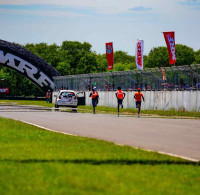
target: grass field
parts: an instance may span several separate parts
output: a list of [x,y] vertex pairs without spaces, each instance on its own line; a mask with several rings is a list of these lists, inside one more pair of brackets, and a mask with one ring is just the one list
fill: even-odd
[[136,149],[126,146],[119,146],[108,142],[74,136],[70,136],[51,132],[13,120],[0,118],[0,195],[9,194],[81,194],[147,194],[199,194],[200,190],[200,164],[152,152],[148,152]]

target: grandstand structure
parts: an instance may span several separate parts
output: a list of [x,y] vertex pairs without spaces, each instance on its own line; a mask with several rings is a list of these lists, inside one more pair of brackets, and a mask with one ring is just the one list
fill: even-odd
[[58,76],[54,77],[55,87],[55,91],[62,89],[69,89],[79,91],[87,91],[92,89],[92,87],[96,86],[98,90],[104,90],[111,91],[116,90],[118,86],[121,86],[123,90],[131,91],[132,90],[137,90],[138,86],[143,90],[200,90],[200,64],[195,65],[191,65],[177,66],[154,68],[149,68],[142,70],[121,71],[113,72],[95,73],[74,75]]

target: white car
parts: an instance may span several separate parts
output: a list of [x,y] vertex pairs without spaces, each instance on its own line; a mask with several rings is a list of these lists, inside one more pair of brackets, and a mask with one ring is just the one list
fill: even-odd
[[60,90],[57,96],[55,103],[55,108],[59,108],[60,106],[64,106],[69,107],[76,108],[78,104],[78,101],[77,96],[73,90]]

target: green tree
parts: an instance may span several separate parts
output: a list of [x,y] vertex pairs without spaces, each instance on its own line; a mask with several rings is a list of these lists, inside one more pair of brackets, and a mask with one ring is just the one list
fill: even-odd
[[115,63],[119,63],[119,62],[124,64],[128,64],[134,62],[135,62],[135,57],[133,56],[128,55],[126,52],[121,51],[117,51],[115,52],[114,53],[114,61]]
[[52,65],[55,69],[60,61],[61,63],[61,58],[59,50],[59,47],[55,44],[49,45],[46,43],[40,43],[38,44],[27,44],[26,43],[25,48],[28,50],[32,52],[36,55],[40,57],[51,65]]
[[[158,48],[153,48],[150,52],[147,59],[147,64],[146,62],[145,67],[151,68],[155,67],[170,66],[169,63],[169,57],[167,49],[167,47],[156,47]],[[177,44],[175,49],[176,51],[176,66],[181,65],[189,65],[193,63],[194,61],[194,50],[191,48],[185,45],[179,44]]]
[[79,61],[77,67],[76,74],[81,74],[92,73],[97,72],[97,62],[95,54],[94,54],[90,52],[86,52],[85,55],[82,56]]
[[61,75],[70,75],[70,65],[68,61],[63,61],[59,63],[58,62],[57,69]]
[[97,72],[106,72],[107,70],[108,64],[106,56],[106,54],[101,54],[103,55],[99,54],[97,56],[96,54],[97,66]]
[[147,68],[151,68],[158,67],[167,66],[169,65],[169,61],[168,52],[166,47],[155,47],[157,48],[153,48],[150,52],[148,56],[147,61],[145,64],[146,69]]
[[125,71],[126,69],[126,68],[125,64],[123,64],[120,62],[116,63],[115,63],[112,71]]
[[136,68],[135,60],[135,56],[128,55],[126,52],[120,51],[116,51],[114,54],[114,70],[112,71],[125,71],[132,70]]
[[44,94],[44,92],[40,91],[40,89],[34,85],[33,84],[31,81],[19,73],[9,68],[1,66],[0,69],[0,78],[3,79],[3,85],[5,85],[1,87],[9,87],[10,90],[9,95],[12,96],[43,96]]
[[[92,46],[88,43],[84,42],[85,43],[81,43],[76,41],[64,41],[62,44],[61,49],[61,53],[64,54],[65,57],[63,58],[67,59],[67,63],[69,63],[70,74],[87,73],[94,72],[96,69],[97,64],[95,56],[92,52],[91,49]],[[62,53],[63,52],[65,53]]]
[[200,49],[196,51],[194,55],[195,61],[194,59],[194,64],[200,64]]
[[176,66],[183,65],[190,65],[194,62],[195,58],[195,53],[193,49],[185,45],[179,44],[177,44],[175,50],[176,48]]
[[145,55],[143,57],[143,61],[144,65],[143,63],[144,68],[146,68],[148,63],[148,57],[149,56]]

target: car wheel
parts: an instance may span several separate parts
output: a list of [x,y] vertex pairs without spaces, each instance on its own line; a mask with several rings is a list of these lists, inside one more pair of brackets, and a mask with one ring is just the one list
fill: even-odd
[[59,108],[60,107],[56,104],[55,103],[55,108]]

